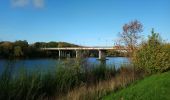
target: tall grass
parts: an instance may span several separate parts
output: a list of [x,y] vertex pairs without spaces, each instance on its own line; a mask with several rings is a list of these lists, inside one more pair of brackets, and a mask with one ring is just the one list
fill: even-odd
[[[6,68],[0,76],[0,100],[42,100],[46,99],[52,100],[61,97],[60,99],[61,99],[65,96],[71,98],[75,97],[77,94],[81,94],[78,97],[80,100],[81,98],[88,99],[87,97],[95,98],[99,98],[103,95],[107,93],[107,91],[116,90],[119,86],[122,87],[134,80],[134,77],[129,75],[131,75],[131,71],[134,71],[130,68],[122,68],[118,70],[115,70],[115,67],[106,66],[100,65],[91,65],[93,66],[88,65],[84,59],[83,60],[77,59],[79,60],[67,60],[63,63],[58,65],[52,72],[50,71],[45,72],[47,73],[42,73],[42,72],[38,70],[34,71],[29,71],[25,69],[21,69],[15,76],[12,71],[11,67],[6,67]],[[87,91],[82,91],[85,89]],[[81,91],[76,91],[79,90]]]
[[[139,74],[136,72],[135,71],[133,67],[129,66],[126,65],[126,66],[127,67],[123,66],[119,69],[117,70],[115,75],[111,77],[110,77],[106,80],[100,80],[100,81],[96,83],[98,84],[93,84],[89,86],[90,85],[83,85],[81,86],[82,87],[76,88],[68,93],[68,94],[61,99],[65,100],[98,100],[102,99],[102,97],[110,93],[110,92],[114,92],[122,88],[124,88],[128,86],[128,85],[136,80],[141,78],[144,77],[143,74]],[[141,71],[140,73],[142,73]]]

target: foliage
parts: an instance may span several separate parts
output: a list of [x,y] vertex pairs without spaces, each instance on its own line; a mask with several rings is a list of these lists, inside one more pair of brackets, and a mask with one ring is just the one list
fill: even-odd
[[2,42],[0,45],[1,49],[1,53],[2,55],[0,56],[4,57],[8,56],[12,57],[13,55],[13,43],[9,42]]
[[15,46],[14,49],[14,55],[15,57],[19,57],[23,55],[23,54],[22,50],[20,46]]
[[162,43],[160,37],[158,33],[155,33],[152,29],[152,35],[150,36],[149,37],[148,41],[143,43],[140,47],[138,51],[135,54],[133,59],[135,64],[136,64],[136,67],[141,69],[145,69],[147,73],[152,73],[161,72],[168,71],[166,70],[170,69],[170,53],[167,46],[166,46],[167,44]]
[[[37,57],[48,57],[52,55],[53,55],[53,52],[49,52],[41,51],[40,48],[49,47],[76,47],[79,45],[76,45],[64,42],[52,42],[54,41],[46,43],[44,42],[37,42],[33,44],[30,44],[30,46],[26,40],[23,41],[19,40],[18,41],[12,42],[0,42],[0,57],[5,58],[15,58],[15,57],[19,58],[28,57],[26,58],[30,57],[28,58]],[[54,54],[54,55],[56,56],[56,54]]]
[[25,47],[26,49],[29,45],[27,41],[25,40],[23,41],[19,40],[14,42],[14,46],[19,46],[24,49]]
[[[36,42],[33,44],[28,44],[28,42],[26,40],[22,41],[23,40],[18,40],[14,42],[0,42],[0,57],[3,58],[30,58],[49,57],[58,57],[55,55],[58,55],[58,52],[48,51],[43,51],[39,49],[42,48],[49,48],[66,47],[81,47],[79,46],[74,44],[63,42],[56,42],[52,41],[47,43],[45,42]],[[85,57],[89,56],[98,57],[98,51],[94,50],[89,50],[91,51],[82,51],[82,55]],[[107,56],[124,56],[124,53],[123,53],[116,51],[109,50],[105,53],[107,53]],[[75,55],[75,51],[71,50],[73,51],[66,51],[67,55],[69,53],[71,57],[74,57]]]
[[139,40],[141,36],[139,33],[141,33],[143,30],[143,25],[137,20],[135,20],[128,23],[129,24],[124,24],[123,28],[123,32],[121,33],[120,34],[120,44],[117,44],[124,47],[125,47],[128,52],[129,53],[133,54],[137,47]]
[[123,52],[118,51],[114,50],[108,50],[107,53],[108,57],[109,56],[121,57],[125,56],[125,53]]
[[78,47],[78,45],[73,44],[65,42],[56,42],[52,41],[47,43],[45,42],[37,42],[33,44],[34,47],[39,48],[52,47]]

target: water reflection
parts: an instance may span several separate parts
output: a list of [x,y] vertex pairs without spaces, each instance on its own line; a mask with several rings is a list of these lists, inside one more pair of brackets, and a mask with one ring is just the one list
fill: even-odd
[[[43,70],[42,71],[52,70],[58,65],[64,61],[65,60],[59,59],[61,60],[57,59],[34,59],[18,60],[9,60],[1,59],[0,62],[0,74],[6,65],[7,66],[8,66],[16,68],[15,70],[17,70],[17,68],[22,67],[27,68],[25,69],[34,70],[38,68]],[[86,63],[89,65],[100,64],[98,65],[108,66],[112,66],[114,65],[116,69],[120,67],[123,64],[128,64],[130,63],[128,58],[124,57],[107,57],[107,60],[97,60],[97,59],[93,57],[90,57],[86,59]]]

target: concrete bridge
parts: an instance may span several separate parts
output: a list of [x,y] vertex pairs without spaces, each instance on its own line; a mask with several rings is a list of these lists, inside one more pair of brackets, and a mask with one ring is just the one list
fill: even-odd
[[59,51],[59,58],[64,56],[67,55],[63,52],[65,51],[72,50],[76,51],[76,58],[77,58],[81,55],[80,51],[85,51],[88,50],[86,51],[93,50],[97,50],[99,54],[99,55],[98,59],[103,60],[107,59],[106,58],[106,53],[105,55],[107,49],[108,50],[117,50],[121,51],[119,50],[123,51],[124,49],[113,47],[63,47],[61,48],[41,48],[41,50],[50,51]]

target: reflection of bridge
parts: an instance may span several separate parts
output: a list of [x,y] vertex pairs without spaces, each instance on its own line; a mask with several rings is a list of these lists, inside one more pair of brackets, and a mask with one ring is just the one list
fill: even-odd
[[124,50],[124,49],[113,47],[63,47],[61,48],[41,48],[41,50],[52,51],[57,51],[55,50],[59,51],[59,58],[64,56],[67,55],[63,52],[65,51],[72,50],[76,51],[76,58],[80,56],[81,56],[81,52],[79,51],[91,50],[95,50],[99,51],[99,59],[105,60],[106,59],[106,55],[105,54],[106,50],[120,50],[118,51]]

